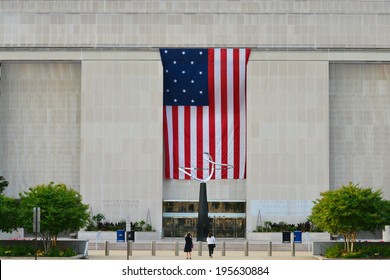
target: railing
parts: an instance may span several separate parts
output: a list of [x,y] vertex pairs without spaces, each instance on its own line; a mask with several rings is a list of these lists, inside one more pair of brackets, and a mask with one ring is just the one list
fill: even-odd
[[[261,251],[267,252],[268,256],[271,257],[274,251],[290,251],[292,257],[295,257],[297,251],[305,251],[309,252],[313,247],[312,244],[303,244],[294,242],[287,244],[272,243],[270,240],[268,243],[252,243],[248,241],[236,242],[229,244],[225,241],[218,242],[215,251],[220,251],[222,257],[226,256],[226,252],[231,251],[238,252],[242,251],[242,256],[249,256],[250,252]],[[126,249],[128,260],[129,256],[133,256],[134,251],[150,251],[151,256],[156,256],[157,252],[162,251],[171,251],[173,256],[179,256],[180,247],[184,247],[184,244],[177,241],[169,242],[157,242],[155,241],[138,243],[132,241],[119,243],[106,241],[105,243],[99,243],[99,250],[104,249],[106,257],[109,255],[110,250],[122,250]],[[200,241],[194,243],[193,251],[197,253],[201,257],[204,252],[208,253],[207,243]]]

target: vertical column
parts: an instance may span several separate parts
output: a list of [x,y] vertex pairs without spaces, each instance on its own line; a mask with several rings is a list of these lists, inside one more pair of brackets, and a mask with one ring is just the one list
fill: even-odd
[[205,241],[208,233],[209,231],[209,224],[208,209],[207,192],[206,183],[200,183],[199,198],[198,222],[197,229],[197,241]]

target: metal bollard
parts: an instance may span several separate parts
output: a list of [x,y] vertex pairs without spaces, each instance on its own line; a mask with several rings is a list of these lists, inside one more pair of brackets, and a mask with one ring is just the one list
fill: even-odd
[[105,244],[105,256],[109,256],[109,241],[106,241]]
[[151,244],[151,250],[152,256],[155,256],[156,254],[156,241],[152,241]]
[[179,242],[176,241],[174,244],[174,246],[175,256],[179,256]]
[[293,256],[294,258],[295,254],[295,243],[294,240],[291,244],[291,256]]
[[222,241],[221,254],[222,256],[226,256],[226,242],[224,241]]
[[268,246],[268,256],[272,256],[272,241],[269,241]]
[[129,260],[129,256],[132,256],[132,243],[133,242],[129,241],[127,243],[127,260]]
[[202,241],[198,241],[198,256],[202,256]]
[[249,256],[249,243],[247,240],[244,245],[244,254],[245,256]]

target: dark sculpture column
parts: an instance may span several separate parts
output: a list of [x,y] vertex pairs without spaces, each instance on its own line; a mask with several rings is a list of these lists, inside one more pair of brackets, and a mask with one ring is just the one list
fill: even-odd
[[209,231],[209,226],[208,207],[207,194],[206,183],[200,183],[199,200],[198,218],[197,233],[197,241],[205,241]]

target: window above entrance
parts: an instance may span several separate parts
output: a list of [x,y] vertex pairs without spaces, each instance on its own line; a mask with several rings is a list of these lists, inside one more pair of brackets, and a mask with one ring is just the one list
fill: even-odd
[[[208,202],[209,213],[246,213],[246,202],[220,202],[216,201],[214,202]],[[197,213],[198,211],[199,203],[196,201],[187,201],[183,202],[177,201],[163,201],[163,212],[168,213],[166,212],[173,213]]]

